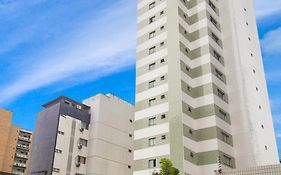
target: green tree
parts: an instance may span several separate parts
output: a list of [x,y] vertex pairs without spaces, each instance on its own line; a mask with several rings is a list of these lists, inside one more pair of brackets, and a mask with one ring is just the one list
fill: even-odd
[[160,172],[158,172],[154,171],[152,175],[179,175],[179,170],[174,167],[173,168],[173,164],[171,160],[164,158],[163,157],[160,161]]

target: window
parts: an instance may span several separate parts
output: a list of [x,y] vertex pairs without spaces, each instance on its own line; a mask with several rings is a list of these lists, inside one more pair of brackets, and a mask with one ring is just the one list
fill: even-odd
[[214,54],[214,56],[219,62],[221,57],[220,55],[217,51],[214,50],[213,52]]
[[129,134],[129,137],[132,137],[132,134]]
[[226,112],[225,112],[220,109],[219,110],[219,114],[224,118],[222,119],[226,120],[227,116]]
[[163,113],[161,116],[161,119],[165,119],[166,117],[165,113],[164,115]]
[[150,39],[156,36],[156,31],[152,31],[154,32],[150,32],[149,35],[149,39]]
[[58,153],[62,153],[62,150],[56,149],[55,148],[55,152]]
[[165,95],[161,95],[161,99],[165,99]]
[[216,77],[223,81],[223,74],[217,69],[215,69],[215,73]]
[[132,119],[128,120],[131,122],[129,123],[133,123],[133,120]]
[[156,125],[156,117],[152,117],[154,118],[149,118],[148,125],[151,126]]
[[194,158],[192,157],[194,157],[194,153],[192,152],[190,152],[190,157]]
[[268,148],[269,147],[265,146],[265,150],[268,150]]
[[88,141],[84,139],[80,138],[79,140],[79,144],[83,146],[87,147],[87,145]]
[[256,73],[255,69],[253,69],[253,73]]
[[163,140],[167,139],[166,138],[166,135],[162,135],[161,138]]
[[86,122],[82,122],[81,120],[81,128],[84,129],[88,130],[88,124]]
[[217,95],[222,99],[224,99],[225,95],[225,93],[219,89],[217,89]]
[[223,132],[221,132],[222,138],[222,140],[226,143],[230,143],[230,136],[227,134]]
[[164,26],[162,26],[161,25],[160,30],[162,30],[166,27]]
[[151,106],[155,104],[156,100],[156,98],[152,98],[154,99],[150,99],[149,102],[149,106]]
[[128,165],[128,169],[131,169],[131,167],[132,166]]
[[148,161],[148,168],[152,168],[156,167],[156,159],[152,159]]
[[191,107],[188,107],[188,111],[191,112],[192,112],[192,111]]
[[81,156],[77,156],[77,163],[86,164],[86,157]]
[[59,173],[60,171],[61,170],[57,168],[53,168],[53,172],[55,172]]
[[156,2],[155,1],[149,4],[149,9],[151,9],[155,7]]
[[64,132],[60,131],[58,131],[58,134],[63,135],[64,135]]
[[231,163],[231,158],[225,155],[223,157],[223,163],[226,165],[231,167],[232,166]]
[[80,110],[82,109],[82,106],[80,105],[76,105],[76,108]]
[[216,27],[217,27],[218,23],[212,16],[210,16],[210,20],[212,24]]
[[165,76],[161,76],[160,80],[161,78],[161,81],[165,80]]
[[161,47],[165,45],[165,42],[161,42],[160,45]]
[[150,138],[148,141],[148,146],[155,146],[156,144],[156,138],[154,137],[155,138]]
[[264,129],[264,125],[261,125],[262,129]]
[[219,40],[219,39],[213,32],[211,35],[213,40],[218,44]]
[[161,59],[160,62],[160,63],[164,63],[165,61],[165,59]]
[[164,11],[162,11],[161,10],[160,15],[163,15],[164,13]]
[[151,88],[155,87],[155,82],[157,81],[154,80],[152,81],[150,81],[149,84],[149,88]]
[[153,23],[156,19],[156,17],[154,16],[149,19],[149,23]]
[[149,71],[154,70],[156,66],[156,63],[153,63],[149,65]]
[[130,149],[127,151],[130,153],[133,151]]
[[209,0],[209,5],[216,13],[216,6]]
[[153,48],[152,46],[149,50],[149,54],[152,54],[156,52],[156,47],[154,46]]
[[192,129],[189,129],[189,134],[193,134],[193,133]]

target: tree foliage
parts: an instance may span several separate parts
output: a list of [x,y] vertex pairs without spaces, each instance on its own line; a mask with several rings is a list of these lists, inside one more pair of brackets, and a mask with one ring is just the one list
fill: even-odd
[[154,171],[152,175],[179,175],[179,173],[180,173],[178,169],[174,167],[172,161],[168,159],[164,158],[160,160],[160,172]]

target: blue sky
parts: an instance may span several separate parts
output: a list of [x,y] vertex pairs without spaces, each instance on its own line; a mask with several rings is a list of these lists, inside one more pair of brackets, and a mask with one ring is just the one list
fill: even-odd
[[[65,95],[80,101],[98,93],[112,93],[132,103],[134,102],[135,82],[135,64],[136,0],[94,0],[72,1],[63,0],[59,1],[45,0],[0,0],[0,107],[14,111],[13,123],[29,130],[34,130],[37,112],[42,109],[41,105],[60,95]],[[254,0],[258,26],[262,49],[270,99],[275,126],[276,136],[279,146],[279,153],[281,153],[281,64],[281,0]]]

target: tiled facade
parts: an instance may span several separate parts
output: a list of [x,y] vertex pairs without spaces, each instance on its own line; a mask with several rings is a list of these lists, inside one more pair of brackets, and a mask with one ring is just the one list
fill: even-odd
[[273,165],[263,166],[249,168],[241,170],[236,170],[228,172],[224,172],[220,174],[216,174],[219,175],[280,175],[281,173],[281,164],[277,165]]

